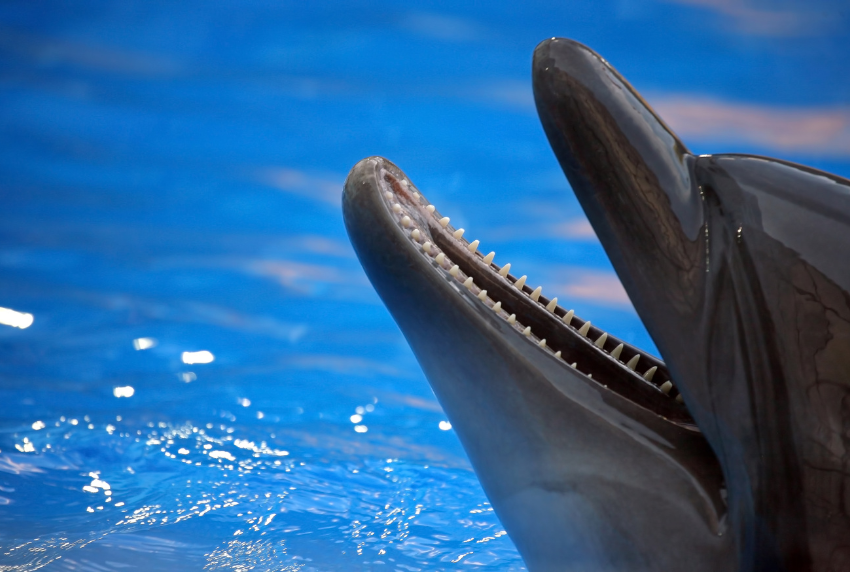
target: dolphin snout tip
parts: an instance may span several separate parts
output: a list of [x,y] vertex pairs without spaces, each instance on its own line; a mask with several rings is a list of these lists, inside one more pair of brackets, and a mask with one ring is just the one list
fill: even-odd
[[535,49],[533,55],[535,58],[539,55],[562,54],[567,54],[571,52],[580,53],[588,52],[595,53],[588,47],[580,42],[572,39],[559,37],[551,37],[545,39],[538,44]]
[[574,70],[573,75],[581,75],[580,68],[590,60],[597,62],[604,62],[603,58],[589,47],[577,41],[565,38],[551,37],[539,43],[533,53],[532,74],[534,79],[553,73],[557,70],[564,71]]
[[343,198],[353,199],[366,188],[373,186],[376,176],[377,168],[386,160],[379,156],[369,156],[358,161],[352,168],[346,178],[343,188]]
[[397,179],[406,180],[404,173],[391,161],[381,156],[374,155],[362,159],[353,166],[348,175],[343,186],[343,203],[359,200],[365,192],[379,192],[379,179],[387,174]]

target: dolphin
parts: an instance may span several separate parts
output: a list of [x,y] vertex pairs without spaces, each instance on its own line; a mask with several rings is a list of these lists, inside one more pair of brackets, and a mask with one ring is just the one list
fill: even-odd
[[781,160],[745,155],[693,155],[624,78],[599,55],[575,41],[552,38],[534,51],[532,78],[537,110],[553,151],[664,361],[581,319],[482,249],[432,204],[398,167],[385,158],[369,157],[356,164],[345,181],[342,204],[346,230],[364,270],[403,333],[452,424],[495,511],[531,571],[850,571],[850,264],[850,180]]

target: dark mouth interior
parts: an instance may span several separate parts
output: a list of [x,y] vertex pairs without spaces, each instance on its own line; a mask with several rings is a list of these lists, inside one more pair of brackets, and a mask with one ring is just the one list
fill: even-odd
[[620,340],[560,306],[557,300],[544,297],[540,291],[525,283],[525,278],[516,276],[494,263],[494,253],[486,254],[478,250],[478,241],[468,242],[462,229],[455,229],[408,180],[383,171],[382,193],[385,204],[403,231],[424,257],[429,258],[436,271],[442,272],[462,285],[483,304],[513,325],[516,331],[566,367],[571,367],[612,391],[672,421],[695,428],[693,420],[685,407],[664,363],[660,360]]

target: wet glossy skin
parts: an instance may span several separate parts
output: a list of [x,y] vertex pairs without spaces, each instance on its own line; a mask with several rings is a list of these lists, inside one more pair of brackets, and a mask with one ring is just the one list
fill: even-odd
[[721,463],[728,487],[729,523],[737,554],[737,570],[829,571],[850,569],[850,253],[850,180],[774,159],[736,155],[693,156],[622,77],[589,48],[568,40],[554,39],[544,42],[535,50],[533,70],[534,89],[539,115],[556,155],[637,310],[661,352],[689,408]]

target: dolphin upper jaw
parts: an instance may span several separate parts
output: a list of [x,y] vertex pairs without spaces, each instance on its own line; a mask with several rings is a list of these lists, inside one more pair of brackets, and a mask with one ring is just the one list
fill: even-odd
[[816,170],[773,159],[741,155],[693,156],[621,76],[591,49],[569,40],[554,39],[541,43],[535,51],[533,67],[534,96],[543,127],[563,169],[635,307],[669,367],[694,418],[717,454],[727,481],[731,536],[735,538],[738,570],[850,570],[850,506],[843,491],[850,490],[850,293],[850,266],[846,262],[850,232],[850,181]]
[[[732,559],[731,542],[723,533],[725,508],[721,497],[722,475],[702,435],[685,421],[674,422],[606,387],[606,379],[593,380],[541,347],[470,290],[433,259],[440,229],[436,213],[427,211],[427,202],[398,168],[386,159],[371,157],[356,164],[346,181],[342,203],[347,231],[365,271],[404,334],[463,445],[498,516],[531,570],[676,570],[685,563],[689,570],[716,570],[728,566]],[[656,549],[675,537],[676,547],[665,552]],[[430,254],[422,251],[425,241],[432,245]],[[411,239],[412,228],[419,231],[418,240]],[[451,253],[455,260],[463,256],[463,250]],[[470,275],[483,276],[467,265]],[[443,239],[446,253],[452,247]]]

